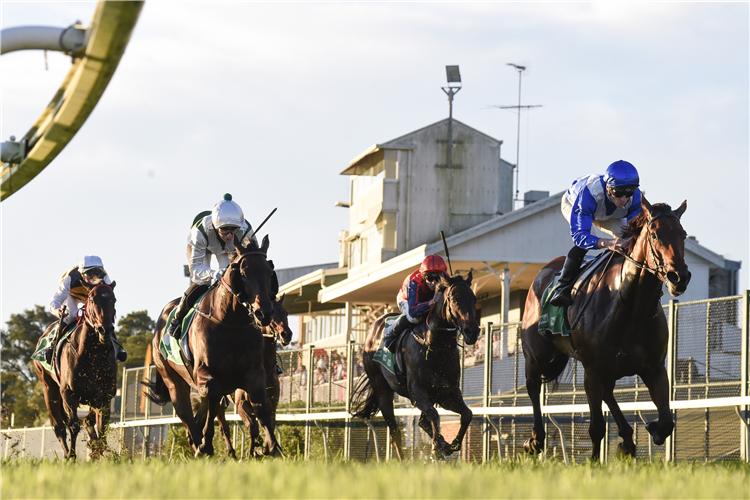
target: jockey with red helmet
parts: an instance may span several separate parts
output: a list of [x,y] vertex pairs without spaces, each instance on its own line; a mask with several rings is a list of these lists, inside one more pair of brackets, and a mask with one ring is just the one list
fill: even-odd
[[[623,229],[641,212],[641,196],[639,175],[635,167],[627,161],[621,160],[611,163],[603,175],[588,175],[575,180],[571,186],[562,197],[561,210],[569,224],[574,246],[567,255],[557,287],[550,301],[553,306],[564,306],[572,304],[571,289],[587,251],[594,248],[615,250],[626,245],[626,240],[621,238]],[[591,234],[592,224],[613,237],[601,238]]]
[[402,332],[410,326],[422,322],[431,306],[441,298],[441,293],[435,293],[436,284],[442,279],[448,277],[446,263],[439,255],[430,255],[424,259],[419,269],[410,274],[405,280],[397,296],[397,303],[402,315],[386,337],[384,346],[390,350],[395,346],[395,341]]

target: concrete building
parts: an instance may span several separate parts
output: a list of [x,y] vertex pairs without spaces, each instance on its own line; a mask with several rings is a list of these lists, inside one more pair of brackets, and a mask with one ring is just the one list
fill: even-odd
[[[354,159],[341,174],[351,176],[350,200],[337,205],[349,207],[349,229],[339,234],[340,248],[338,263],[279,270],[280,292],[287,294],[285,305],[291,314],[300,316],[299,339],[301,345],[313,343],[318,347],[344,344],[350,340],[362,341],[370,323],[382,313],[396,309],[395,298],[404,278],[419,266],[424,257],[431,254],[445,255],[439,233],[444,230],[453,271],[465,275],[471,270],[481,322],[504,323],[520,321],[527,292],[537,272],[550,260],[566,254],[572,245],[569,228],[560,211],[560,201],[564,190],[551,196],[547,192],[529,191],[524,197],[524,206],[513,211],[512,188],[513,166],[500,158],[502,142],[453,119],[453,161],[447,166],[448,123],[446,119],[390,141],[373,146]],[[686,240],[686,261],[692,274],[691,283],[681,302],[736,294],[740,263],[731,261],[700,245],[693,236]],[[676,207],[682,200],[650,200],[667,202]],[[665,289],[664,303],[671,299]]]

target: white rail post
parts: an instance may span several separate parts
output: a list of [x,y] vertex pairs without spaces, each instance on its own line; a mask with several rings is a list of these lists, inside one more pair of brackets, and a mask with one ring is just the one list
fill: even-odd
[[[483,405],[485,408],[490,406],[492,370],[492,355],[493,351],[492,332],[492,323],[488,322],[486,326],[485,345],[485,351],[484,355],[485,359],[484,372]],[[491,450],[491,428],[489,420],[492,418],[488,415],[483,416],[482,435],[482,457],[484,464],[490,460]]]
[[[749,353],[750,347],[750,327],[748,324],[750,320],[750,290],[744,290],[742,298],[743,302],[742,307],[742,314],[741,362],[741,390],[740,395],[744,397],[748,397],[750,382],[748,368],[750,365]],[[739,409],[743,422],[741,426],[741,438],[740,449],[741,459],[745,461],[750,461],[750,429],[748,429],[750,418],[750,405],[745,405]]]
[[[676,346],[678,327],[677,314],[677,300],[673,299],[669,301],[668,334],[668,341],[666,361],[666,365],[669,389],[669,400],[672,401],[675,395],[674,382],[674,374],[676,362],[676,356],[677,346]],[[665,461],[669,462],[674,460],[674,431],[665,439]],[[672,410],[673,419],[676,419],[676,412]]]

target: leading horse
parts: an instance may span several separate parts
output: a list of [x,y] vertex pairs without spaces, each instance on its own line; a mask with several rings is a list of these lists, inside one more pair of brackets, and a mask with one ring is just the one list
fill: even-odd
[[[147,384],[147,396],[155,403],[162,405],[171,400],[178,416],[186,427],[188,442],[196,456],[213,454],[214,420],[219,412],[222,396],[241,388],[249,395],[254,412],[258,417],[265,431],[265,442],[272,455],[280,455],[280,447],[272,431],[272,421],[266,394],[266,376],[262,360],[263,339],[261,327],[270,325],[274,312],[270,296],[275,296],[272,264],[267,260],[268,236],[264,237],[260,247],[253,241],[245,248],[235,235],[234,245],[238,252],[233,262],[228,266],[216,287],[211,289],[197,306],[195,315],[187,332],[189,345],[193,355],[192,370],[165,358],[158,347],[167,326],[169,314],[179,301],[175,300],[166,305],[157,323],[152,343],[152,350],[158,373],[155,381]],[[208,415],[201,430],[197,424],[192,411],[190,392],[193,387],[201,397],[207,399]]]
[[[59,378],[46,370],[40,361],[34,360],[34,369],[43,386],[45,401],[55,433],[61,445],[66,459],[76,459],[76,442],[81,424],[77,414],[79,404],[89,405],[90,411],[82,423],[89,436],[89,448],[98,455],[106,444],[105,435],[110,416],[110,403],[116,392],[116,376],[117,366],[115,349],[112,341],[115,330],[115,282],[110,285],[99,284],[91,288],[78,324],[70,335],[61,341],[59,360]],[[46,329],[40,341],[59,323],[54,323]],[[70,447],[68,449],[66,427],[70,432]]]
[[[269,403],[273,427],[270,432],[274,433],[276,422],[276,411],[280,398],[280,386],[279,375],[277,371],[277,341],[286,346],[291,342],[293,335],[288,323],[288,313],[283,306],[285,295],[273,301],[274,315],[270,324],[262,329],[263,335],[263,362],[266,375],[266,381],[267,399]],[[248,451],[248,456],[252,457],[259,434],[258,423],[247,394],[243,389],[237,389],[233,395],[227,396],[227,400],[236,405],[238,414],[242,420],[250,436],[250,445]],[[225,443],[228,455],[232,458],[236,458],[236,454],[231,440],[230,429],[225,417],[225,406],[223,401],[217,416],[219,423],[222,437]],[[208,412],[208,407],[205,400],[193,395],[192,401],[195,418],[199,425],[204,425]],[[264,447],[263,454],[269,455],[271,451]]]
[[[370,421],[380,410],[391,431],[391,440],[398,459],[403,460],[401,436],[394,413],[393,397],[394,392],[410,399],[422,413],[418,424],[431,437],[433,444],[433,452],[438,458],[459,451],[473,414],[464,402],[460,388],[460,352],[458,348],[458,336],[462,333],[466,344],[471,345],[476,343],[480,330],[476,316],[476,297],[471,288],[472,277],[470,272],[466,279],[460,276],[444,278],[437,284],[436,291],[443,292],[443,297],[432,306],[427,316],[425,337],[407,333],[400,343],[405,371],[406,384],[402,387],[397,377],[372,358],[381,346],[385,318],[396,314],[388,314],[379,318],[372,324],[365,341],[363,359],[366,375],[360,378],[352,394],[352,415]],[[447,443],[439,431],[440,417],[435,407],[436,403],[447,410],[459,413],[461,417],[460,430],[451,444]]]
[[567,311],[568,319],[576,318],[590,297],[577,325],[568,337],[541,335],[538,329],[542,294],[561,268],[563,259],[559,258],[546,265],[537,275],[527,296],[522,325],[522,341],[527,381],[527,388],[534,410],[534,425],[531,437],[524,445],[529,453],[538,453],[544,450],[545,431],[540,404],[541,384],[557,380],[571,358],[579,360],[584,368],[584,386],[590,410],[589,432],[592,442],[592,459],[598,459],[605,427],[602,411],[602,400],[606,403],[617,424],[622,441],[618,452],[634,457],[636,449],[632,436],[633,431],[615,400],[613,392],[616,381],[625,376],[639,375],[647,387],[658,412],[658,420],[646,426],[655,444],[661,445],[672,432],[674,425],[669,406],[669,388],[665,362],[669,328],[660,302],[663,282],[673,297],[684,293],[690,280],[690,273],[684,261],[684,242],[686,234],[679,220],[688,206],[686,201],[676,210],[665,204],[650,204],[643,196],[641,213],[629,222],[625,236],[631,236],[629,253],[614,255],[610,266],[596,272],[576,295],[573,303]]

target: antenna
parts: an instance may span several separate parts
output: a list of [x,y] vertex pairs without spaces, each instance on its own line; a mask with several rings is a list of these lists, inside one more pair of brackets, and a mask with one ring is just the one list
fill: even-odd
[[[446,71],[448,86],[446,87],[441,87],[448,97],[449,105],[448,139],[447,144],[447,167],[452,168],[452,149],[453,145],[452,132],[452,109],[453,97],[462,88],[460,72],[458,64],[452,66],[446,66]],[[459,85],[450,85],[453,83],[457,83]]]
[[[507,63],[508,66],[511,66],[517,70],[519,74],[518,97],[518,104],[513,106],[491,106],[500,109],[517,109],[517,140],[516,163],[514,167],[516,180],[515,185],[515,191],[514,202],[520,201],[518,188],[519,176],[520,139],[520,125],[521,109],[526,108],[531,108],[542,107],[542,105],[521,105],[521,81],[522,73],[527,67],[511,63]],[[515,202],[513,208],[515,210]]]

